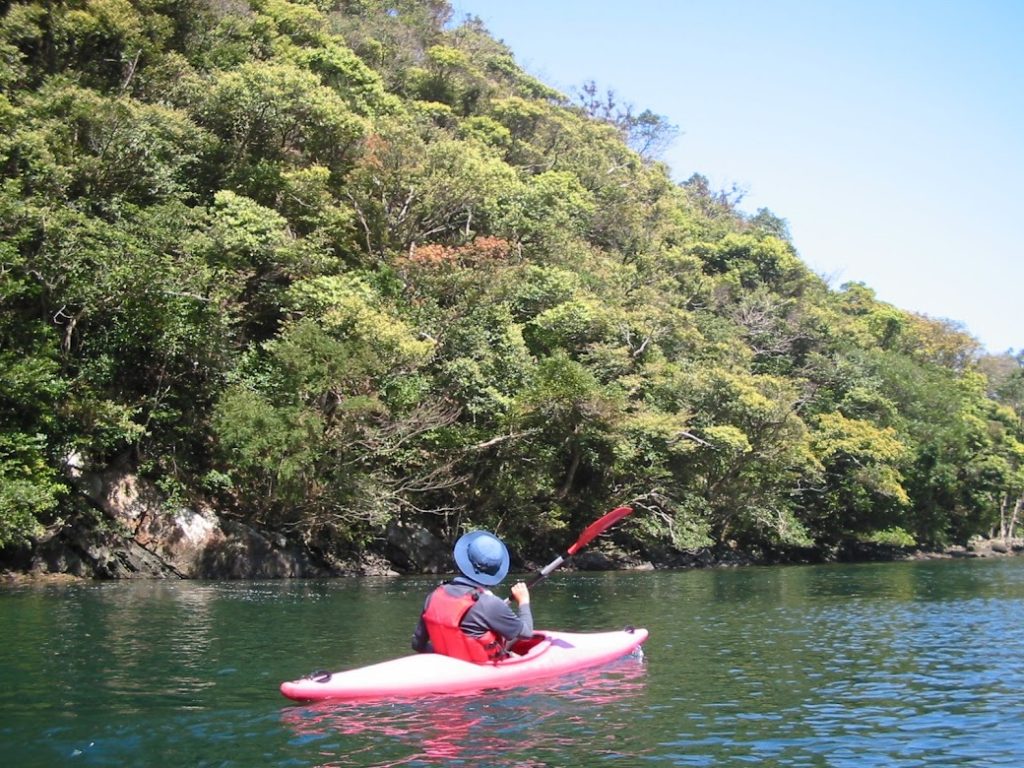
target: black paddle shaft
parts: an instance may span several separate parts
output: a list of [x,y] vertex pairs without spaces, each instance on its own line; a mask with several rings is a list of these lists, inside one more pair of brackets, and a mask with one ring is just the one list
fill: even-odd
[[633,508],[623,506],[614,509],[604,515],[585,529],[575,543],[568,548],[564,554],[556,558],[533,577],[527,584],[528,588],[532,588],[544,580],[547,576],[591,541],[624,517],[632,513]]

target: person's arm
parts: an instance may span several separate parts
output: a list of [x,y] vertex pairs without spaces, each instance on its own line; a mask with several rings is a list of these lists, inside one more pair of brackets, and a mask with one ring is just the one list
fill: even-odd
[[429,639],[424,622],[421,617],[416,626],[411,641],[411,646],[412,650],[418,653],[423,653],[429,651]]
[[525,604],[520,604],[519,609],[519,618],[521,626],[517,637],[526,638],[532,637],[534,630],[532,612],[529,603]]
[[[513,587],[513,595],[519,603],[519,615],[515,613],[505,601],[491,594],[483,595],[463,619],[462,628],[469,634],[475,636],[483,635],[489,629],[508,641],[523,637],[530,637],[533,633],[533,619],[529,599],[529,594],[525,584],[518,584]],[[516,596],[517,590],[524,598],[522,602]],[[525,597],[521,594],[525,591]]]
[[518,607],[519,618],[522,624],[518,637],[531,637],[533,633],[533,623],[532,610],[530,606],[530,595],[528,587],[524,582],[517,582],[511,589],[511,595],[516,600]]
[[[418,653],[433,652],[433,647],[430,641],[427,629],[421,612],[421,615],[414,630],[411,641],[411,646],[412,650]],[[424,603],[424,613],[426,610],[427,604],[429,604],[430,596],[428,596]]]

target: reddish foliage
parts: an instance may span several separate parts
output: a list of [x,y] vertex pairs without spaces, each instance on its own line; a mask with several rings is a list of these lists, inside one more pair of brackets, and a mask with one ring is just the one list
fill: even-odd
[[411,248],[407,258],[411,262],[418,265],[437,265],[453,261],[453,250],[445,246],[437,244],[428,244],[422,246]]
[[478,237],[471,243],[459,249],[463,260],[474,263],[503,261],[508,259],[511,249],[510,243],[504,239],[490,236]]
[[451,247],[438,244],[428,244],[412,247],[406,257],[407,263],[421,267],[438,267],[448,265],[472,267],[506,261],[511,253],[511,244],[505,239],[489,236],[482,236],[463,246]]

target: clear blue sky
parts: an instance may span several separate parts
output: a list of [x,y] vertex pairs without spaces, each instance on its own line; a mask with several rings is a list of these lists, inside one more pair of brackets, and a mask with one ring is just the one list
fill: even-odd
[[456,22],[468,14],[479,16],[493,36],[506,42],[526,71],[567,94],[590,79],[625,103],[666,116],[682,132],[664,158],[679,182],[699,171],[719,190],[736,184],[747,192],[740,208],[752,212],[764,206],[787,221],[800,257],[835,288],[848,281],[865,282],[883,300],[908,310],[960,323],[992,353],[1024,348],[1024,32],[1024,0],[628,0],[452,0]]

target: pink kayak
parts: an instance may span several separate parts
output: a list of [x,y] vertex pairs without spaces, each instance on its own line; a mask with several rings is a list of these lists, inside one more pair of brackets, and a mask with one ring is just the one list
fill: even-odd
[[403,698],[445,694],[458,694],[496,688],[506,688],[603,664],[636,651],[648,637],[647,629],[628,628],[620,631],[593,633],[573,633],[553,631],[538,632],[531,638],[517,643],[511,656],[499,662],[479,664],[437,654],[415,654],[367,666],[331,674],[314,674],[309,677],[282,683],[280,689],[283,695],[298,702],[331,699],[361,700]]

